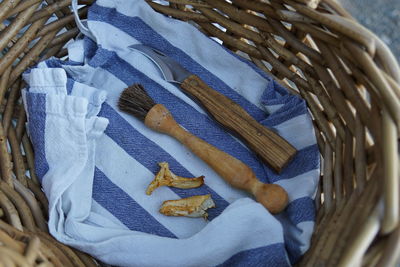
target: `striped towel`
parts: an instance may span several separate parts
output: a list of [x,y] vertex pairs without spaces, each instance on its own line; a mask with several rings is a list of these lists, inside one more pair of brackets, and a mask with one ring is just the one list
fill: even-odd
[[[99,0],[89,8],[87,25],[91,38],[76,40],[68,46],[69,62],[52,58],[39,64],[24,75],[30,87],[22,93],[28,116],[28,131],[34,147],[36,168],[49,202],[49,228],[52,235],[60,241],[84,251],[109,264],[128,266],[290,266],[308,249],[315,219],[315,208],[313,202],[319,178],[319,154],[311,120],[304,101],[288,92],[249,62],[233,54],[186,23],[174,20],[155,12],[143,1]],[[229,134],[205,114],[204,110],[172,84],[163,80],[159,71],[149,59],[127,46],[140,43],[154,47],[171,57],[211,86],[238,103],[259,122],[275,130],[298,149],[296,157],[279,175],[266,166],[245,146]],[[262,182],[280,184],[288,191],[290,202],[286,210],[279,215],[273,216],[244,192],[230,187],[211,169],[187,149],[170,137],[147,129],[144,124],[133,117],[118,111],[117,103],[121,90],[134,83],[142,83],[155,102],[164,104],[171,112],[179,124],[194,134],[249,165]],[[163,201],[210,193],[217,207],[209,210],[209,222],[201,219],[168,217],[157,212]],[[159,188],[150,196],[145,195],[145,189],[159,169],[157,162],[167,161],[175,174],[185,177],[205,176],[205,185],[199,188],[187,190],[165,187]]]

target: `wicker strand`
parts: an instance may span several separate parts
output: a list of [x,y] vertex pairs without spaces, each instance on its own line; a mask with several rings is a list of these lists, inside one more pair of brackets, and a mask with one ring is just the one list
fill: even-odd
[[48,206],[49,204],[47,199],[45,195],[41,189],[38,184],[34,183],[31,179],[27,179],[29,191],[30,189],[34,194],[36,199],[41,203],[41,207],[43,212],[44,217],[47,218],[48,216]]
[[41,232],[39,236],[43,237],[42,240],[45,239],[47,240],[53,245],[52,248],[57,248],[57,250],[63,254],[68,260],[68,262],[70,262],[72,266],[76,266],[83,267],[85,266],[81,259],[75,253],[72,249],[58,242],[50,236],[48,234]]
[[49,248],[51,248],[51,250],[57,258],[62,264],[64,266],[74,266],[73,262],[63,250],[61,247],[65,247],[59,243],[55,240],[49,236],[42,232],[37,232],[38,236],[40,237],[42,242]]
[[8,222],[13,226],[19,230],[21,230],[23,229],[21,221],[18,213],[17,210],[12,203],[7,197],[1,189],[0,192],[0,206],[3,210],[4,211]]
[[368,267],[381,266],[386,266],[384,265],[377,265],[377,263],[380,259],[382,256],[383,249],[385,248],[385,243],[388,242],[384,239],[379,239],[373,247],[368,250],[363,259],[362,266]]
[[16,134],[17,139],[18,143],[21,143],[22,139],[23,134],[24,136],[25,131],[26,115],[24,107],[21,105],[20,104],[18,109],[16,106],[15,110],[19,114],[16,116],[17,120],[17,124],[15,128]]
[[357,190],[361,190],[361,192],[364,188],[367,176],[366,175],[366,167],[365,148],[365,144],[366,140],[365,135],[365,130],[358,116],[356,116],[356,124],[355,147],[355,170],[356,184]]
[[334,167],[334,177],[335,197],[335,201],[336,205],[337,205],[342,202],[344,189],[343,191],[343,159],[342,161],[343,155],[343,143],[342,139],[338,137],[336,140],[335,154]]
[[[365,70],[367,75],[370,77],[371,81],[377,85],[380,90],[380,94],[384,102],[387,106],[388,110],[392,117],[396,120],[397,124],[400,123],[400,103],[397,98],[395,93],[389,88],[391,88],[387,80],[383,76],[371,59],[371,58],[367,56],[365,52],[364,52],[353,44],[349,42],[346,42],[345,45],[355,57],[355,61],[356,60],[365,66],[364,70]],[[399,124],[397,129],[400,130]]]
[[36,228],[34,220],[31,211],[26,203],[23,199],[17,192],[13,190],[6,184],[2,182],[0,182],[0,189],[8,198],[13,204],[14,206],[17,210],[23,226],[30,230],[34,232]]
[[367,251],[368,246],[375,236],[379,230],[380,224],[379,220],[380,212],[379,207],[376,207],[372,214],[366,218],[366,223],[359,229],[355,230],[359,232],[356,239],[353,239],[349,248],[345,251],[343,256],[337,266],[341,267],[352,266],[356,266],[361,264],[363,254]]
[[[237,8],[230,4],[224,1],[220,0],[204,0],[219,10],[224,10],[224,13],[228,16],[230,20],[234,20],[236,22],[240,24],[244,24],[255,27],[259,31],[269,32],[273,32],[272,28],[265,19],[241,9]],[[201,11],[204,10],[211,10],[209,9],[202,8],[204,9],[197,9]],[[216,19],[215,21],[219,23]],[[228,22],[230,21],[222,20]],[[238,35],[242,36],[241,34]]]
[[25,256],[28,265],[32,266],[34,263],[36,259],[37,255],[40,245],[40,239],[36,236],[32,238],[32,239],[29,243],[26,249]]
[[26,134],[22,137],[22,142],[24,150],[26,156],[29,173],[29,175],[32,181],[37,184],[39,183],[35,172],[34,161],[34,155],[33,151],[32,146]]
[[[57,31],[57,32],[69,23],[74,21],[74,15],[72,14],[61,19],[57,20],[45,25],[42,29],[38,32],[36,37],[41,37],[51,32]],[[87,14],[88,9],[89,8],[85,7],[78,10],[78,14],[80,18],[85,18],[85,17]]]
[[5,16],[5,18],[11,17],[32,6],[42,1],[43,0],[25,0],[21,2],[19,1],[17,2],[20,2],[16,7],[10,10],[8,10],[8,12]]
[[383,112],[382,128],[383,130],[382,134],[383,140],[382,144],[383,154],[383,160],[384,168],[383,173],[385,178],[384,183],[384,198],[385,208],[381,232],[387,234],[395,230],[395,229],[399,224],[399,195],[400,186],[399,177],[400,172],[398,160],[394,160],[399,153],[398,144],[399,137],[396,131],[396,126],[385,109]]
[[47,19],[43,17],[43,19],[37,21],[30,26],[28,30],[24,33],[22,37],[20,37],[15,45],[8,51],[7,56],[0,59],[0,73],[1,73],[14,62],[15,59],[22,53],[24,49],[28,46],[29,42],[33,40],[36,33],[43,25]]
[[9,17],[7,14],[9,11],[15,9],[15,8],[21,0],[5,0],[0,3],[0,21],[4,21],[5,19],[5,18]]
[[18,78],[27,67],[34,62],[34,61],[40,54],[48,45],[57,33],[54,31],[43,37],[31,48],[29,52],[15,67],[12,72],[10,76],[10,82],[13,82],[18,79]]
[[400,241],[399,243],[400,237],[400,226],[397,227],[397,228],[389,238],[389,239],[383,251],[383,254],[380,259],[375,266],[395,266],[398,262],[398,260],[400,256]]
[[0,50],[3,50],[11,40],[14,36],[16,36],[26,23],[27,21],[32,15],[39,5],[39,2],[20,13],[6,29],[1,32],[0,39]]
[[51,47],[62,44],[63,45],[69,40],[75,38],[79,33],[79,29],[75,28],[68,31],[56,36],[50,43],[49,46]]
[[31,192],[22,184],[17,180],[14,180],[15,188],[15,189],[28,205],[30,210],[31,211],[37,226],[41,231],[48,232],[46,221],[40,208],[37,201]]
[[331,146],[327,144],[325,147],[324,160],[323,182],[324,204],[325,212],[326,214],[330,212],[331,208],[333,207],[332,190],[332,165],[333,159]]
[[0,158],[0,164],[1,176],[2,180],[12,188],[13,187],[12,176],[12,165],[11,158],[8,156],[7,139],[2,123],[0,123],[0,152],[2,156]]
[[[147,0],[145,1],[153,8],[157,11],[170,15],[175,18],[179,19],[188,20],[192,20],[198,22],[208,22],[209,20],[203,15],[197,13],[184,11],[178,10]],[[200,6],[196,6],[197,8]]]
[[[58,9],[54,10],[54,14],[60,19],[64,17],[69,14],[71,14],[71,10],[69,8],[63,7],[60,6]],[[73,28],[75,26],[71,23],[69,23],[65,25],[66,29],[69,30]],[[54,0],[43,0],[49,5],[50,5],[54,4]]]
[[16,176],[16,177],[24,186],[28,186],[25,178],[25,173],[26,171],[23,158],[20,149],[20,144],[18,143],[14,127],[10,126],[9,128],[8,137],[12,153],[13,160],[14,166],[14,172]]
[[[15,262],[17,267],[18,266],[25,267],[29,267],[28,263],[26,262],[25,258],[20,257],[20,254],[19,254],[12,250],[6,247],[0,247],[0,258],[8,258],[11,262]],[[14,266],[14,264],[10,265],[7,266]]]
[[10,248],[15,251],[20,252],[18,253],[23,253],[24,249],[24,248],[23,244],[13,239],[5,232],[1,230],[0,231],[0,240],[1,244],[6,246]]

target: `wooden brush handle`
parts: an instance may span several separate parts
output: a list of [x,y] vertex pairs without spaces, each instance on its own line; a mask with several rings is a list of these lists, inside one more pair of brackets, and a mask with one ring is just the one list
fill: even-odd
[[223,178],[234,187],[245,190],[254,195],[258,202],[259,202],[272,213],[279,213],[285,208],[288,202],[288,197],[286,191],[278,185],[270,184],[265,184],[259,181],[252,170],[245,164],[241,161],[222,151],[213,146],[201,139],[184,130],[174,119],[167,109],[161,104],[157,104],[149,111],[145,119],[145,125],[152,129],[169,135],[175,138],[191,150],[195,154],[208,164],[212,168]]
[[182,82],[181,88],[187,93],[197,99],[212,116],[221,124],[228,129],[235,133],[245,141],[252,150],[261,157],[261,159],[279,173],[286,164],[292,159],[296,152],[296,149],[284,139],[274,132],[260,124],[252,117],[239,105],[227,97],[211,88],[196,75],[191,75]]

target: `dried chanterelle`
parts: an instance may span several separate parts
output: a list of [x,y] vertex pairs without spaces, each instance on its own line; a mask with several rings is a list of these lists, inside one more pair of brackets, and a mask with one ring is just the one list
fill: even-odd
[[167,162],[162,162],[158,164],[161,168],[155,177],[146,190],[146,194],[149,195],[157,188],[163,186],[168,186],[185,189],[195,188],[199,187],[204,184],[204,175],[196,178],[187,178],[181,177],[176,175],[170,171],[169,166]]
[[177,200],[172,200],[164,201],[160,209],[160,213],[169,216],[176,216],[197,217],[202,217],[207,220],[208,213],[206,211],[207,209],[215,207],[215,203],[212,199],[210,194],[207,195],[202,195],[194,196]]

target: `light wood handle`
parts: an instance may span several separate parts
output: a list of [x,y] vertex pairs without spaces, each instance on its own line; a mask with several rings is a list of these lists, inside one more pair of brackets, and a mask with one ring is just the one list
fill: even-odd
[[242,139],[263,161],[279,173],[293,157],[297,151],[291,144],[274,132],[259,123],[252,117],[239,105],[227,97],[211,88],[196,75],[191,75],[182,82],[181,86],[182,90],[199,101],[203,106],[214,118],[218,122]]
[[204,161],[231,185],[237,188],[245,190],[253,194],[258,202],[259,202],[272,213],[279,213],[285,208],[288,202],[288,197],[286,191],[278,185],[270,184],[265,184],[259,181],[250,167],[249,167],[241,161],[222,151],[188,132],[178,125],[168,110],[161,104],[157,104],[149,111],[145,119],[145,125],[152,129],[169,135],[175,138],[191,150],[195,154]]

